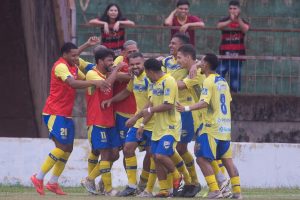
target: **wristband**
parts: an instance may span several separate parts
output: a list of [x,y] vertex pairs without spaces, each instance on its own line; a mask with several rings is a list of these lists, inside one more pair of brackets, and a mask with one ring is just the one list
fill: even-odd
[[189,110],[190,112],[190,107],[188,106],[184,106],[184,111],[188,112]]
[[144,123],[140,123],[140,127],[144,127],[145,126]]
[[151,107],[148,107],[147,111],[150,113],[151,113]]

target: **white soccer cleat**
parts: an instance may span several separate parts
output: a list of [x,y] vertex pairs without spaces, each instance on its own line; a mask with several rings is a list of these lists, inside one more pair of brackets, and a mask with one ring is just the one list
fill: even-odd
[[151,193],[149,192],[148,192],[145,190],[138,195],[136,196],[138,197],[151,198],[155,196]]
[[95,182],[91,180],[90,181],[87,177],[81,180],[81,184],[88,192],[92,194],[97,195],[99,194],[96,190]]
[[119,191],[118,191],[114,189],[110,190],[112,191],[106,192],[105,191],[105,196],[110,196],[115,197],[113,196],[118,196]]

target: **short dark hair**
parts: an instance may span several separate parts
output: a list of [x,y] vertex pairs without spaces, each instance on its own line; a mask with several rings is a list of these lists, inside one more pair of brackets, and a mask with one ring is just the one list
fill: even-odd
[[174,38],[178,38],[182,43],[183,44],[190,44],[190,40],[189,36],[188,36],[185,34],[178,32],[176,33],[171,37]]
[[188,0],[178,0],[176,6],[177,7],[182,5],[186,5],[190,6],[190,4]]
[[204,57],[204,61],[205,61],[210,65],[210,69],[214,71],[216,70],[219,64],[219,62],[218,58],[215,54],[211,53],[206,53]]
[[236,0],[232,0],[229,2],[229,6],[235,6],[240,7],[240,2]]
[[153,58],[149,58],[149,59],[145,61],[144,66],[146,70],[157,71],[155,72],[161,71],[161,67],[162,65],[161,61],[156,60],[158,59]]
[[78,49],[78,47],[74,44],[70,42],[68,42],[64,43],[64,44],[61,48],[61,55],[63,55],[64,53],[68,53],[72,50],[70,49]]
[[102,48],[98,50],[95,52],[95,61],[98,65],[98,61],[99,59],[103,60],[107,57],[111,57],[110,56],[114,58],[115,54],[114,53],[111,49],[106,49]]
[[133,53],[128,56],[128,60],[132,59],[130,58],[135,58],[139,57],[144,58],[142,53],[138,52],[135,52]]
[[184,54],[186,57],[186,55],[190,55],[194,61],[195,59],[196,61],[196,51],[194,47],[192,46],[194,45],[189,44],[185,44],[181,46],[178,50],[178,52],[180,52]]

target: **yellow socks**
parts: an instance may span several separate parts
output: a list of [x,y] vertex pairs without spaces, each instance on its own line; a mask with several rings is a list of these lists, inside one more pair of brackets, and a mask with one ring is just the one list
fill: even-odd
[[[173,189],[173,174],[172,173],[168,173],[167,176],[168,190],[172,190]],[[170,192],[172,193],[173,191]]]
[[59,177],[62,173],[64,169],[70,155],[70,153],[69,152],[65,152],[56,163],[54,166],[53,171],[53,176]]
[[102,175],[102,179],[104,186],[106,192],[110,192],[112,189],[112,183],[111,170],[111,166],[110,161],[100,161],[99,163],[99,167],[101,175]]
[[137,183],[136,179],[137,179],[136,175],[137,171],[137,161],[136,156],[132,156],[134,157],[125,158],[125,163],[126,169],[128,180],[128,186],[132,188],[136,188]]
[[234,177],[232,177],[231,180],[231,184],[233,193],[241,193],[240,181],[240,177],[238,176]]
[[149,176],[149,172],[144,170],[143,168],[142,170],[142,174],[141,172],[140,178],[142,181],[146,183],[148,180]]
[[150,171],[148,179],[147,185],[145,190],[148,192],[151,192],[152,194],[153,190],[156,180],[157,177],[156,172],[155,163],[152,157],[150,159]]
[[159,180],[159,183],[160,191],[169,191],[170,188],[169,187],[168,180],[166,179],[164,180]]
[[65,152],[58,148],[56,148],[52,150],[47,157],[43,164],[42,163],[41,171],[45,174],[50,171],[50,170],[55,164],[64,154]]
[[215,175],[209,175],[211,176],[206,176],[205,179],[209,188],[210,193],[211,192],[220,190],[219,189],[218,184],[216,180]]
[[219,167],[224,175],[226,175],[226,169],[222,162],[222,160],[217,160],[217,162],[219,166]]
[[96,165],[97,165],[99,156],[94,155],[91,151],[88,158],[88,174],[90,174],[92,172]]
[[191,183],[191,177],[182,158],[176,150],[175,152],[171,157],[171,159],[175,165],[177,169],[183,176],[183,177],[185,184],[190,185]]
[[99,175],[100,177],[101,172],[100,174],[100,164],[101,160],[88,175],[88,179],[91,180],[95,180]]
[[197,175],[195,166],[193,157],[190,152],[186,152],[186,153],[182,155],[182,158],[184,161],[188,171],[191,177],[191,180],[192,184],[198,185],[199,183],[199,181]]
[[176,180],[181,178],[181,176],[177,169],[175,168],[173,172],[172,171],[173,179],[175,179]]

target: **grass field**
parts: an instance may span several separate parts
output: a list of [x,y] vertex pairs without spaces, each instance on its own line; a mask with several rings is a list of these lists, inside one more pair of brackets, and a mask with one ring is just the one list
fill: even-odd
[[[70,199],[75,200],[103,200],[108,198],[104,196],[93,196],[86,193],[83,188],[64,188],[64,191],[68,193],[68,196],[58,196],[47,191],[45,196],[39,196],[32,187],[12,186],[0,186],[0,200],[33,200],[37,199],[50,200],[54,199],[61,200],[66,200]],[[300,200],[300,189],[279,189],[243,189],[243,195],[244,199],[259,200]],[[198,194],[197,199],[205,199],[200,197],[208,190],[205,189]],[[125,198],[115,197],[112,199],[123,199]],[[127,199],[136,198],[137,197],[127,197]],[[182,198],[175,198],[178,199],[184,199]]]

